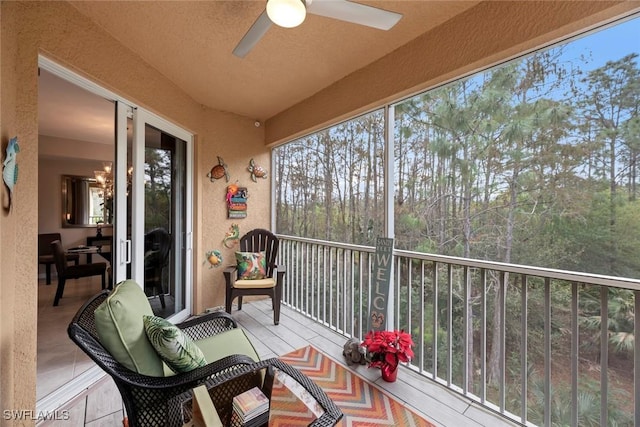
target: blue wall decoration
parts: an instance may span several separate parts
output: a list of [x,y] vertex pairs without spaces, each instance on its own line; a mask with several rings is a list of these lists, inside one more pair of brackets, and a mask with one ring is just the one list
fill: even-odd
[[11,206],[13,196],[14,188],[18,180],[18,173],[17,154],[20,150],[17,137],[12,137],[9,142],[6,151],[6,157],[3,163],[3,180],[9,191],[9,203],[8,208],[12,207]]

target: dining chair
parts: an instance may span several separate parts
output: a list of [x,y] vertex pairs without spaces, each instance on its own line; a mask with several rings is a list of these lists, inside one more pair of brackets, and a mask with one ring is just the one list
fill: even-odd
[[[45,264],[46,282],[47,286],[51,284],[51,265],[55,263],[51,247],[51,242],[57,240],[61,241],[61,233],[42,233],[38,235],[38,264]],[[67,261],[73,261],[75,265],[79,265],[79,254],[67,254]]]
[[56,266],[58,279],[58,283],[53,306],[58,306],[59,301],[62,297],[67,279],[77,279],[83,277],[88,277],[100,275],[102,280],[102,289],[106,288],[106,277],[107,264],[103,262],[87,264],[72,265],[68,265],[68,258],[59,239],[51,243],[52,251]]

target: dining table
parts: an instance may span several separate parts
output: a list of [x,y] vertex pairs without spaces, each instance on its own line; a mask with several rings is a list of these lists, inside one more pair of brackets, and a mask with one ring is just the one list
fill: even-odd
[[111,261],[111,253],[110,246],[106,249],[101,246],[80,245],[72,248],[68,248],[66,251],[67,254],[87,254],[87,262],[91,264],[91,260],[90,256],[94,254],[98,254],[110,263]]

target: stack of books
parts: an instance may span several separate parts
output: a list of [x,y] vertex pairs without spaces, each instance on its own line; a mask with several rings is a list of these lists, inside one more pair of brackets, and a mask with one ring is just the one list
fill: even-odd
[[256,427],[268,424],[269,410],[269,400],[258,387],[255,387],[233,398],[233,410],[231,420],[231,425],[235,427]]

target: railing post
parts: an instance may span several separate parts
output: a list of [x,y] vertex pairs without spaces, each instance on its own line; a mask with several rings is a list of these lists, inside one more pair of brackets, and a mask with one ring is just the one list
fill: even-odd
[[453,365],[452,363],[453,355],[452,357],[453,349],[453,269],[451,264],[447,264],[447,299],[447,340],[447,382],[448,386],[452,386],[453,376],[452,369]]
[[487,361],[487,315],[486,294],[487,290],[486,277],[486,271],[483,267],[480,271],[481,293],[481,354],[482,360],[481,358],[480,402],[484,404],[486,401],[487,367],[486,368]]
[[435,261],[432,263],[433,267],[433,280],[432,278],[433,286],[433,323],[432,327],[433,329],[432,333],[433,355],[433,377],[438,379],[438,353],[439,347],[438,343],[439,307],[438,301],[439,293],[439,284],[438,265]]
[[[384,237],[391,238],[395,238],[394,216],[395,208],[394,204],[395,184],[393,177],[395,176],[394,170],[395,162],[394,154],[395,132],[395,106],[391,104],[387,104],[384,108],[384,139],[385,137],[384,166],[385,172],[384,191],[385,213],[384,218],[385,233]],[[389,288],[387,312],[388,316],[387,323],[388,327],[395,325],[394,312],[395,300],[396,296],[394,290],[393,281],[392,279]],[[390,276],[393,278],[393,269]]]
[[608,332],[608,288],[601,286],[600,289],[600,305],[601,325],[600,338],[601,342],[600,367],[601,399],[601,410],[600,421],[601,425],[608,425],[608,349],[609,345]]
[[470,287],[469,268],[465,266],[463,274],[463,325],[463,344],[462,367],[462,386],[464,395],[468,393],[470,387],[472,390],[471,373],[471,369],[469,369],[469,363],[473,364],[473,355],[469,356],[469,351],[472,346],[469,340],[473,340],[473,336],[469,329],[470,324],[469,317],[471,313],[470,300]]
[[[639,427],[640,423],[640,351],[640,340],[634,340],[634,425]],[[634,317],[634,334],[640,330],[640,317],[637,313],[640,313],[640,291],[636,290],[634,293],[634,312],[636,315]]]
[[420,325],[419,327],[420,335],[418,338],[418,346],[419,351],[418,356],[418,365],[421,372],[423,371],[425,362],[424,346],[425,344],[424,336],[425,326],[425,262],[421,260],[420,301]]
[[499,404],[500,412],[503,413],[506,411],[506,398],[505,393],[506,371],[506,295],[509,276],[509,272],[502,272],[501,277],[501,281],[498,292],[499,292],[499,307],[495,308],[499,311],[500,326],[499,324],[499,347],[500,351],[499,362],[500,367],[499,372]]
[[571,288],[572,295],[571,300],[571,403],[571,426],[576,427],[578,426],[578,370],[579,344],[578,311],[578,284],[572,281]]
[[544,425],[546,427],[551,427],[551,402],[552,398],[551,393],[551,359],[552,355],[551,346],[551,282],[550,278],[545,278],[544,289]]
[[527,404],[528,392],[528,359],[527,355],[528,333],[528,276],[523,273],[522,278],[521,305],[521,344],[520,348],[521,356],[521,422],[526,423],[528,406]]

